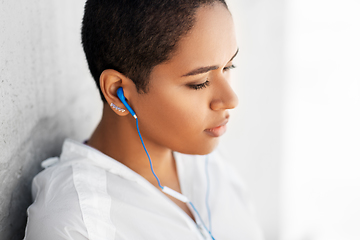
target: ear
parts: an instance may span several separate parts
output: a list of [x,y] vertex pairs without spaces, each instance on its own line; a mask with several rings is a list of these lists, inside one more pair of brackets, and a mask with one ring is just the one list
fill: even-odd
[[126,110],[124,112],[111,108],[117,115],[122,116],[129,114],[129,112],[124,105],[120,100],[117,95],[117,90],[121,87],[123,88],[124,94],[127,99],[130,99],[132,94],[137,93],[136,87],[132,80],[128,78],[123,74],[115,70],[111,69],[107,69],[102,72],[99,81],[101,90],[109,106],[112,103],[121,108]]

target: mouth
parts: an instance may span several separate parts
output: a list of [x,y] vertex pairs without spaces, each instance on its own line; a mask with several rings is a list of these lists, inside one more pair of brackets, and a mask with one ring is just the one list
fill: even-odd
[[228,122],[229,121],[227,117],[223,122],[212,128],[205,129],[204,132],[213,137],[219,137],[223,135],[226,131],[226,125]]

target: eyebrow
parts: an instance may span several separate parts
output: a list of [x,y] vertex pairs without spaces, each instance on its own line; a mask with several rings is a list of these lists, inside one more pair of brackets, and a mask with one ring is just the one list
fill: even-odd
[[[218,69],[220,67],[216,65],[213,66],[201,67],[191,71],[181,77],[184,77],[196,75],[208,72],[214,70]],[[235,58],[239,51],[239,47],[236,52],[229,61],[230,62]]]

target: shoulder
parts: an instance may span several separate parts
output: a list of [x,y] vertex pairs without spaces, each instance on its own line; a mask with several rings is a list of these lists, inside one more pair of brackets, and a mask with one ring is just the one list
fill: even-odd
[[77,192],[74,183],[74,177],[73,166],[57,164],[41,172],[34,178],[32,186],[32,192],[34,200],[33,204],[28,209],[28,220],[25,239],[87,239],[87,232],[83,220]]
[[118,171],[126,171],[118,163],[94,149],[77,142],[67,139],[64,143],[62,153],[60,159],[52,159],[45,161],[42,165],[47,168],[41,172],[34,178],[32,186],[33,203],[28,209],[28,220],[25,239],[74,239],[79,240],[92,238],[95,239],[113,239],[115,232],[115,228],[111,222],[110,215],[111,198],[108,193],[107,189],[108,185],[107,179],[109,172],[115,169]]

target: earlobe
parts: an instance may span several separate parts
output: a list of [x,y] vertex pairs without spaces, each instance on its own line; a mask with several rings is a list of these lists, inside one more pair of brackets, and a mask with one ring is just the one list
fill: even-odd
[[121,112],[125,112],[126,110],[117,106],[113,103],[111,103],[110,106],[114,109]]

